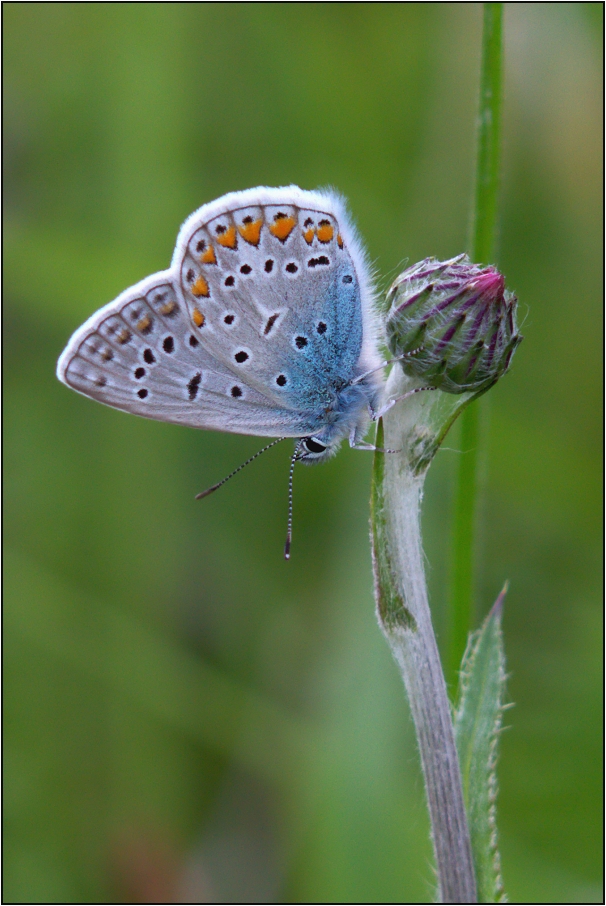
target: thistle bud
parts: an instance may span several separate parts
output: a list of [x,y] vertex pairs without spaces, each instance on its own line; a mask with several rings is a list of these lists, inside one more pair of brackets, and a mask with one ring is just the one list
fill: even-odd
[[486,390],[508,370],[514,351],[522,339],[516,324],[517,297],[504,288],[504,278],[494,267],[475,265],[465,254],[444,262],[429,258],[405,270],[390,288],[387,298],[391,305],[386,324],[388,344],[394,356],[402,357],[401,364],[406,374],[420,379],[428,386],[451,393],[478,392]]

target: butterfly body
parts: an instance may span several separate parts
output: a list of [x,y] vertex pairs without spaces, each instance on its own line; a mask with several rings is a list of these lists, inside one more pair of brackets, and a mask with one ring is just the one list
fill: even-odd
[[58,378],[72,388],[103,403],[139,415],[189,426],[258,436],[299,438],[301,461],[325,460],[347,436],[352,444],[361,438],[380,401],[382,390],[373,313],[373,291],[364,254],[339,197],[329,192],[307,192],[293,186],[279,189],[259,188],[229,194],[199,209],[181,226],[171,267],[136,284],[90,318],[73,336],[58,363]]

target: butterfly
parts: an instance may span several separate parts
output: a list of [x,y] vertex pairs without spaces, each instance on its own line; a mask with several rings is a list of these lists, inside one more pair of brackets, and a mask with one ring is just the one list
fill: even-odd
[[291,464],[290,487],[295,460],[306,463],[327,460],[347,437],[352,447],[372,448],[362,441],[371,420],[377,417],[383,390],[373,285],[367,258],[341,197],[331,191],[308,191],[293,186],[278,188],[260,187],[228,194],[196,210],[181,226],[170,268],[140,281],[93,315],[73,335],[58,362],[57,376],[67,386],[102,403],[137,415],[192,427],[276,438],[269,446],[289,436],[297,441]]

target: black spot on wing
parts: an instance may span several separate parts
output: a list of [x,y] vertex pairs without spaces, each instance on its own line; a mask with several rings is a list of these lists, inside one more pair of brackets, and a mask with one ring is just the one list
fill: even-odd
[[188,387],[189,400],[193,401],[197,395],[202,376],[201,372],[197,372],[191,379],[188,383],[187,387]]
[[269,317],[265,326],[264,335],[267,336],[273,328],[275,324],[279,317],[279,313],[275,313]]

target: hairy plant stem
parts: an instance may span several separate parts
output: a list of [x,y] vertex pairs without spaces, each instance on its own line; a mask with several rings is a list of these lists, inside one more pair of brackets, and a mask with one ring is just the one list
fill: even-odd
[[[376,453],[373,473],[372,520],[373,561],[378,619],[402,674],[410,705],[420,752],[430,815],[438,879],[440,901],[446,903],[476,903],[476,886],[449,701],[430,615],[424,571],[420,526],[420,504],[426,470],[449,426],[469,400],[471,394],[458,396],[428,391],[415,394],[406,405],[396,406],[385,415],[377,436],[377,446],[399,451],[395,453]],[[386,392],[392,398],[414,387],[414,383],[397,368],[390,375]]]

